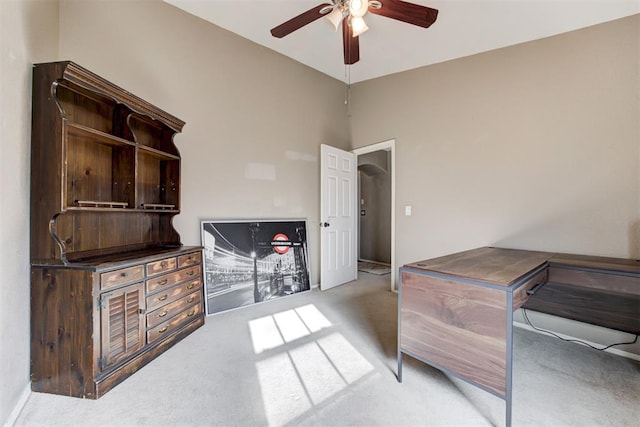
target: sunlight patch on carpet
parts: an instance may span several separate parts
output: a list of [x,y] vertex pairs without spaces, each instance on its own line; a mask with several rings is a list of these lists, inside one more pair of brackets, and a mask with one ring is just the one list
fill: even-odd
[[258,358],[256,366],[266,416],[269,426],[281,426],[292,422],[315,406],[322,404],[344,392],[355,382],[374,371],[373,365],[341,334],[327,329],[334,326],[312,303],[298,308],[251,320],[249,324],[255,354]]

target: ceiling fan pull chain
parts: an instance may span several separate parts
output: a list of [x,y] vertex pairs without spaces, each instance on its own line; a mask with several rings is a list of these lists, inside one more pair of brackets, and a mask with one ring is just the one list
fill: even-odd
[[347,105],[349,104],[350,88],[350,65],[346,64],[345,64],[345,95],[344,104]]

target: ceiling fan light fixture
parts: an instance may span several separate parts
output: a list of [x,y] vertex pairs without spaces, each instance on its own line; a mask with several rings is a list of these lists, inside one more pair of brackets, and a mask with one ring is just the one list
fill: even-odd
[[340,25],[343,18],[343,14],[342,10],[338,7],[335,7],[326,17],[326,18],[333,26],[335,31],[337,31]]
[[368,9],[369,4],[368,0],[349,0],[349,11],[352,17],[358,17],[360,18],[365,15]]
[[351,23],[353,37],[356,37],[362,34],[368,30],[369,28],[362,17],[352,16],[350,20],[350,25]]

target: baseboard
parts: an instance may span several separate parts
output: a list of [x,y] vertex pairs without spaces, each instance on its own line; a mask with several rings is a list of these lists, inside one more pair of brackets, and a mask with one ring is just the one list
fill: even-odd
[[[640,355],[638,354],[625,351],[613,348],[610,348],[603,351],[637,361],[640,361]],[[591,342],[587,340],[559,333],[554,331],[553,333],[564,339],[573,340],[578,340],[586,343],[595,347],[602,347],[602,345],[597,343]],[[548,336],[552,336],[542,331],[537,330],[525,323],[514,321],[513,325],[520,328]]]
[[14,407],[8,418],[3,425],[3,427],[10,427],[14,425],[17,420],[29,397],[31,393],[31,383],[29,382],[24,390],[21,395],[18,401]]

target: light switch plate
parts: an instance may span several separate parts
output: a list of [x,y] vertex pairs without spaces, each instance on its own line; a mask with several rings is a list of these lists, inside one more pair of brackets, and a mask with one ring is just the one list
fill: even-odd
[[411,216],[412,214],[412,206],[410,205],[406,205],[405,208],[405,216]]

